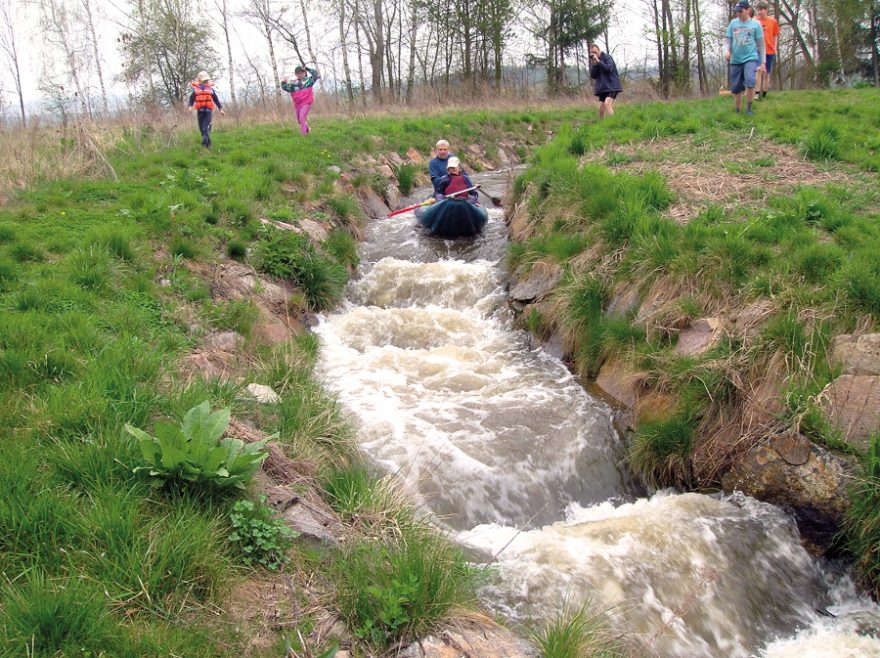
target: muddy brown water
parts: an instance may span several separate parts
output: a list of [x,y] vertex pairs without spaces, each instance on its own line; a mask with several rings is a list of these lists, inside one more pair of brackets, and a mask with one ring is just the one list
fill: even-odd
[[[481,593],[485,604],[512,623],[533,629],[560,612],[586,604],[607,617],[610,627],[625,637],[634,655],[681,657],[880,656],[880,641],[869,632],[880,627],[880,610],[856,591],[846,574],[812,558],[801,546],[795,525],[782,510],[740,495],[727,496],[664,491],[645,497],[622,465],[623,444],[613,426],[611,408],[587,392],[558,359],[535,346],[525,333],[514,330],[506,301],[506,230],[500,209],[492,209],[485,233],[474,240],[446,241],[429,237],[418,227],[411,213],[373,221],[361,249],[362,265],[342,308],[321,318],[317,331],[322,343],[318,374],[356,422],[361,451],[378,467],[403,479],[417,500],[480,562],[494,564],[494,577]],[[474,175],[490,195],[502,196],[511,175],[503,172]]]

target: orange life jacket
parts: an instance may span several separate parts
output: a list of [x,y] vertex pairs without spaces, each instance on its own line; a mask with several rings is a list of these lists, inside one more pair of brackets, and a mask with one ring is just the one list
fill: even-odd
[[214,109],[212,86],[198,83],[191,83],[194,90],[195,97],[194,100],[194,108],[197,110],[205,109],[210,110]]

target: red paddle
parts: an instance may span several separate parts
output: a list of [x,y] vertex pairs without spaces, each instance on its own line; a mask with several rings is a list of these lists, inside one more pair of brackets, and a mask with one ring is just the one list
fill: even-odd
[[[386,216],[390,217],[410,211],[420,207],[422,207],[434,204],[436,200],[432,198],[420,203],[401,209],[391,212]],[[445,199],[454,198],[471,191],[476,190],[481,186],[477,185],[470,188],[464,189],[444,197]]]

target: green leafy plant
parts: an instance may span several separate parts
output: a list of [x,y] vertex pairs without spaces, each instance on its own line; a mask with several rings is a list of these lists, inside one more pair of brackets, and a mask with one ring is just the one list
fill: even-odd
[[865,460],[865,472],[850,489],[850,504],[845,517],[843,535],[847,548],[855,558],[856,570],[860,579],[876,598],[880,598],[880,553],[877,548],[880,544],[880,431],[872,437],[869,452]]
[[234,530],[229,538],[238,548],[247,566],[261,566],[271,571],[277,571],[289,561],[288,551],[293,541],[300,534],[288,528],[283,520],[274,517],[271,509],[265,503],[266,497],[262,495],[258,503],[248,500],[243,500],[236,502],[229,516]]
[[221,489],[234,488],[242,489],[268,455],[265,445],[273,436],[254,443],[247,443],[235,438],[222,438],[229,423],[230,410],[226,408],[211,413],[210,403],[206,400],[186,413],[181,425],[157,421],[154,426],[155,437],[126,423],[126,430],[137,439],[143,456],[148,465],[135,468],[134,472],[146,472],[156,479],[156,487],[167,481],[175,481],[186,484],[207,484]]

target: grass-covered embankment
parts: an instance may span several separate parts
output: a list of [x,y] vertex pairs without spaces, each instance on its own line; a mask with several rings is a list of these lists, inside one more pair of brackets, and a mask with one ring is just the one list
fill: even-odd
[[[217,131],[212,152],[200,150],[195,126],[170,149],[145,131],[129,134],[115,143],[108,159],[118,179],[43,180],[31,185],[0,210],[0,565],[0,643],[5,655],[212,656],[278,654],[315,626],[314,607],[299,590],[283,596],[295,610],[271,647],[251,641],[258,630],[223,611],[230,591],[241,580],[267,577],[241,549],[246,528],[271,529],[263,513],[233,506],[243,498],[258,499],[256,485],[243,492],[190,483],[154,488],[141,452],[124,425],[151,431],[154,420],[178,421],[204,399],[271,435],[290,459],[313,461],[317,479],[331,487],[325,498],[347,519],[354,537],[343,550],[294,550],[287,572],[308,575],[309,584],[345,619],[356,643],[377,648],[415,635],[472,600],[472,573],[459,553],[406,512],[359,470],[350,431],[311,374],[318,347],[308,332],[277,345],[258,331],[263,310],[252,298],[225,298],[210,275],[226,257],[241,260],[268,276],[282,277],[294,291],[280,317],[331,307],[338,299],[356,256],[354,241],[362,220],[353,190],[360,185],[382,189],[388,181],[353,166],[359,157],[416,148],[424,154],[441,135],[456,144],[493,143],[505,135],[528,135],[528,124],[540,135],[562,117],[532,111],[446,117],[316,121],[307,140],[279,124]],[[227,376],[200,377],[183,368],[183,360],[208,333],[235,330],[246,342]],[[308,217],[332,227],[323,244],[263,226],[261,217],[293,224]],[[277,403],[261,406],[241,394],[248,381],[270,385],[282,398]],[[404,186],[414,169],[398,172]],[[348,181],[327,167],[341,165]],[[262,564],[279,564],[268,552]]]
[[[562,268],[563,275],[551,301],[527,307],[524,322],[538,334],[560,333],[578,370],[592,377],[612,361],[637,377],[644,397],[629,448],[630,463],[648,482],[658,485],[713,486],[735,459],[769,432],[792,428],[831,448],[853,451],[828,421],[817,396],[840,373],[829,352],[835,334],[876,331],[880,320],[880,117],[877,113],[880,91],[870,89],[772,95],[752,119],[733,114],[730,99],[620,107],[613,119],[564,131],[534,154],[531,168],[517,180],[515,191],[524,208],[512,222],[519,241],[510,246],[513,265],[525,271],[541,262]],[[854,549],[867,552],[863,572],[876,592],[880,539],[875,512],[855,519],[848,536],[872,528]],[[676,349],[680,334],[700,318],[717,318],[726,329],[701,352]]]

